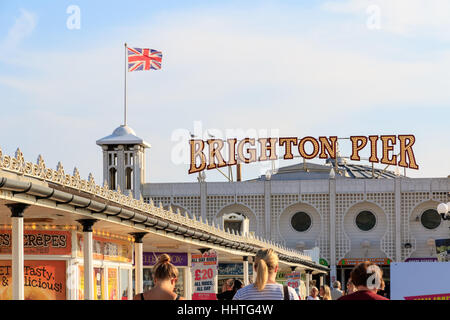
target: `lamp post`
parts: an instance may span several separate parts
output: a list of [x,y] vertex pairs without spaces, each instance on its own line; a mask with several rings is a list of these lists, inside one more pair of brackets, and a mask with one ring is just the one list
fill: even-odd
[[450,202],[448,203],[440,203],[437,207],[437,211],[441,216],[442,220],[450,220]]

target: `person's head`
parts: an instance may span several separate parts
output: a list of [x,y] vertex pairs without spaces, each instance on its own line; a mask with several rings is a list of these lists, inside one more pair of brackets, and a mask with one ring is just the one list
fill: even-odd
[[225,282],[225,290],[228,291],[232,290],[233,289],[234,281],[233,279],[227,279]]
[[226,286],[226,282],[223,282],[221,289],[221,292],[226,292],[227,290]]
[[383,275],[382,270],[375,264],[372,262],[366,261],[361,263],[354,267],[352,271],[350,276],[351,280],[355,287],[359,290],[373,290],[375,291],[381,289],[379,288],[384,288],[384,283],[382,275]]
[[339,281],[335,281],[333,284],[333,288],[337,289],[341,289],[341,283]]
[[352,281],[351,280],[350,278],[347,283],[347,294],[350,294],[356,292],[357,290]]
[[317,288],[318,287],[312,286],[310,290],[310,296],[315,297],[318,295],[319,291]]
[[324,300],[331,300],[331,294],[330,287],[328,285],[324,285],[320,287],[320,294]]
[[275,275],[278,270],[278,257],[276,253],[271,249],[261,249],[256,253],[254,267],[257,274],[255,284],[256,288],[260,291],[264,289],[266,285],[269,278]]
[[236,291],[243,287],[243,282],[241,280],[237,279],[233,281],[235,282],[234,283],[233,290]]
[[170,263],[170,256],[167,254],[160,255],[156,264],[153,268],[153,274],[155,285],[159,284],[163,282],[169,282],[171,286],[175,287],[176,282],[178,278],[178,269],[174,265]]

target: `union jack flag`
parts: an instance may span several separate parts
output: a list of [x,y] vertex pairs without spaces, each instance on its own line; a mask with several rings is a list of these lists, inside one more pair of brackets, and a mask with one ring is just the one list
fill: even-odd
[[137,71],[148,70],[152,69],[157,70],[161,69],[162,53],[158,51],[152,49],[142,48],[133,48],[127,47],[128,55],[128,72]]

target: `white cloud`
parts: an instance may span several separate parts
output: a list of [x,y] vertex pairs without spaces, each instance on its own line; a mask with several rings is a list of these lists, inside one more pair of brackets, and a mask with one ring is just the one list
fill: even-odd
[[28,11],[24,9],[20,9],[20,15],[16,18],[14,23],[12,27],[8,31],[7,35],[0,47],[2,47],[5,49],[12,50],[16,48],[22,41],[22,40],[31,35],[37,24],[37,16],[32,12]]
[[380,30],[394,33],[394,34],[412,37],[423,36],[433,36],[434,38],[446,40],[450,39],[449,33],[450,29],[450,21],[449,17],[450,7],[450,2],[446,0],[349,0],[343,1],[329,1],[321,6],[325,10],[337,13],[346,13],[368,18],[369,12],[366,10],[371,6],[377,6],[380,10],[381,26]]

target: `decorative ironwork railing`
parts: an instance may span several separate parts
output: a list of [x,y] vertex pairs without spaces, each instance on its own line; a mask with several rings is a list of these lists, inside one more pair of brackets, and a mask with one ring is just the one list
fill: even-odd
[[133,198],[131,192],[127,195],[123,194],[121,190],[110,190],[106,181],[103,186],[97,185],[91,172],[86,180],[82,179],[77,168],[75,167],[72,175],[66,173],[60,161],[58,164],[56,170],[46,167],[43,157],[39,155],[36,163],[25,161],[23,154],[18,147],[13,157],[3,154],[0,147],[0,170],[4,170],[10,172],[63,186],[72,188],[121,205],[126,206],[133,210],[141,211],[151,216],[169,220],[193,229],[201,230],[215,235],[231,241],[236,241],[249,244],[263,248],[271,248],[276,252],[295,258],[312,261],[310,256],[279,244],[252,234],[242,234],[227,230],[213,222],[204,221],[201,217],[190,217],[187,213],[181,214],[180,211],[174,212],[171,207],[167,210],[163,208],[162,203],[156,206],[151,199],[149,203],[144,202],[142,198],[138,199]]

